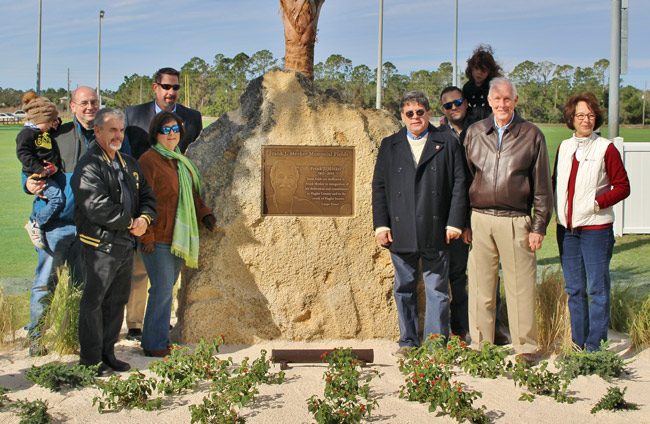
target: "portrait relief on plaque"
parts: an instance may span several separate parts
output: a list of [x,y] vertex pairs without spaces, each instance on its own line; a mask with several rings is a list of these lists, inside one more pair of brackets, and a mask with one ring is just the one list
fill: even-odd
[[262,147],[262,210],[264,215],[329,216],[352,216],[354,212],[354,181],[355,153],[353,147],[303,146],[269,146]]

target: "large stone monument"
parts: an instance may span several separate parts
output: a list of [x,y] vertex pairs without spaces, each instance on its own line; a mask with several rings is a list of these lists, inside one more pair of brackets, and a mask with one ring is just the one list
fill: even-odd
[[371,182],[376,155],[381,139],[398,130],[399,123],[385,111],[363,109],[344,104],[332,97],[314,92],[312,82],[302,74],[284,71],[273,71],[253,81],[242,96],[240,108],[223,116],[204,130],[200,138],[189,147],[188,154],[201,170],[205,183],[205,198],[214,211],[221,231],[215,234],[201,232],[200,270],[184,273],[177,313],[179,320],[174,332],[176,340],[187,342],[223,335],[228,343],[251,343],[267,339],[310,340],[324,338],[398,338],[397,318],[392,293],[393,274],[388,253],[376,246],[372,227]]

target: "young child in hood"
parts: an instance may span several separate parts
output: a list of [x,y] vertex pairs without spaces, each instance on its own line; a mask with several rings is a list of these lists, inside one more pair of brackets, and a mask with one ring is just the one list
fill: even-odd
[[59,171],[62,166],[61,156],[56,141],[50,137],[50,130],[55,130],[59,123],[58,112],[55,105],[46,98],[37,96],[34,92],[29,91],[23,97],[23,108],[26,112],[27,118],[24,128],[19,132],[16,138],[16,154],[22,165],[22,171],[27,178],[47,181],[34,206],[33,211],[25,227],[33,244],[38,248],[43,249],[47,245],[44,233],[51,222],[56,219],[65,206],[65,195],[56,175],[63,175]]

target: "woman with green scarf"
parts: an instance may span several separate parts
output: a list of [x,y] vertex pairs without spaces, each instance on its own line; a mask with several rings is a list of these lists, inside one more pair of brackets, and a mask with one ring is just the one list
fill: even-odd
[[177,146],[184,134],[183,121],[176,113],[163,111],[154,116],[149,129],[149,139],[152,147],[140,157],[139,162],[146,179],[155,192],[158,217],[154,225],[150,226],[140,240],[144,263],[148,274],[151,286],[149,292],[143,329],[142,346],[145,356],[163,357],[169,354],[169,336],[173,286],[178,278],[183,262],[187,267],[198,268],[199,238],[198,222],[202,222],[208,230],[213,231],[216,223],[214,215],[201,199],[202,189],[201,177],[195,165],[181,153]]

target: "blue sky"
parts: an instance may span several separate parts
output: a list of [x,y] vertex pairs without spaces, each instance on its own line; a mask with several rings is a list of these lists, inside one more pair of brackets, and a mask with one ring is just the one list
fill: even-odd
[[[106,12],[102,27],[102,88],[116,89],[126,76],[134,73],[150,75],[162,66],[179,67],[196,55],[211,63],[217,52],[231,57],[242,51],[250,55],[259,50],[268,49],[278,58],[284,55],[284,39],[278,0],[64,0],[43,0],[42,87],[66,87],[66,71],[70,67],[71,87],[96,84],[98,11],[103,8]],[[488,43],[493,46],[497,59],[507,71],[525,59],[590,67],[599,58],[610,58],[610,0],[460,0],[459,66],[464,69],[465,61],[477,43]],[[436,69],[439,63],[452,60],[454,0],[384,0],[384,61],[391,61],[402,74],[421,69]],[[315,62],[325,60],[330,54],[338,53],[352,60],[354,65],[364,63],[374,69],[377,59],[378,0],[326,0],[321,12]],[[0,0],[3,22],[0,39],[0,86],[26,89],[35,87],[38,0]],[[643,88],[644,82],[650,79],[650,0],[629,0],[629,73],[623,77],[623,83]]]

